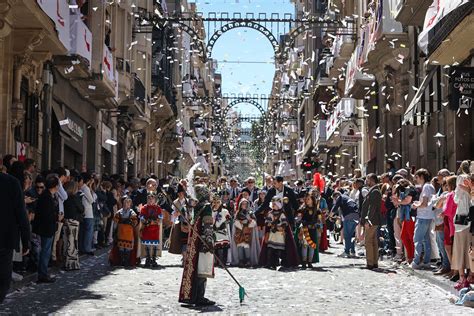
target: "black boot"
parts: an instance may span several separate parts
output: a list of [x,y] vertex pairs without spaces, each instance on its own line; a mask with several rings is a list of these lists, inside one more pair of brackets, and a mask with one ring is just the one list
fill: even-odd
[[146,259],[144,266],[145,267],[151,267],[151,258],[147,256]]
[[303,262],[301,268],[302,270],[306,270],[307,267],[306,262]]
[[153,257],[151,261],[151,265],[153,268],[158,267],[158,265],[156,257]]

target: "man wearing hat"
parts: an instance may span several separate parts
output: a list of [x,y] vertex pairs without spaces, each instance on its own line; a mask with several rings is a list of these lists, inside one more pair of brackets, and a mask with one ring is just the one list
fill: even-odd
[[140,237],[142,246],[141,257],[145,257],[146,255],[145,267],[157,267],[157,256],[161,256],[161,252],[162,244],[161,245],[163,211],[159,205],[157,205],[157,199],[156,192],[150,191],[147,196],[147,204],[142,207],[140,211],[141,232]]
[[184,266],[179,295],[179,303],[192,304],[198,306],[207,306],[214,305],[215,302],[205,298],[207,278],[214,278],[214,258],[213,254],[215,237],[214,233],[213,224],[212,210],[210,202],[212,197],[209,188],[205,185],[199,184],[194,187],[197,203],[194,213],[193,227],[191,229],[189,235],[187,256],[184,261]]

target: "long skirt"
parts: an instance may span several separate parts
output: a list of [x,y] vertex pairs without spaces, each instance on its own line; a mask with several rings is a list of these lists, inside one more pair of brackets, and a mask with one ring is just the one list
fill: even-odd
[[64,242],[64,248],[63,246],[65,261],[64,268],[67,270],[75,270],[80,269],[78,250],[79,223],[77,220],[67,219],[66,218],[64,228],[64,234],[63,238]]
[[321,236],[319,242],[319,251],[322,252],[328,250],[329,246],[329,242],[327,234],[327,227],[325,223],[321,232]]

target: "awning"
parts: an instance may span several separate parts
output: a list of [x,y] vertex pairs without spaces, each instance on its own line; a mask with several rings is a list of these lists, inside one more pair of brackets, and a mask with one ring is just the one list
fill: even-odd
[[60,134],[64,137],[68,139],[72,139],[74,138],[69,129],[69,124],[68,119],[64,114],[60,107],[57,103],[53,101],[52,104],[52,108],[57,119],[60,127]]
[[[423,81],[415,94],[403,116],[403,125],[412,124],[410,125],[419,126],[428,123],[428,114],[434,112],[440,111],[439,105],[441,101],[441,69],[439,66],[435,66],[429,70],[428,73],[423,80]],[[436,82],[432,81],[436,74]]]

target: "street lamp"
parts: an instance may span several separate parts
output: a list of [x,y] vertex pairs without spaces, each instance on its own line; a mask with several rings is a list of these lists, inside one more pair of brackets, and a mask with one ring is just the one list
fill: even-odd
[[432,137],[436,138],[437,150],[437,161],[438,169],[441,169],[442,167],[441,158],[440,160],[441,150],[441,139],[446,137],[445,136],[439,132],[438,132]]

